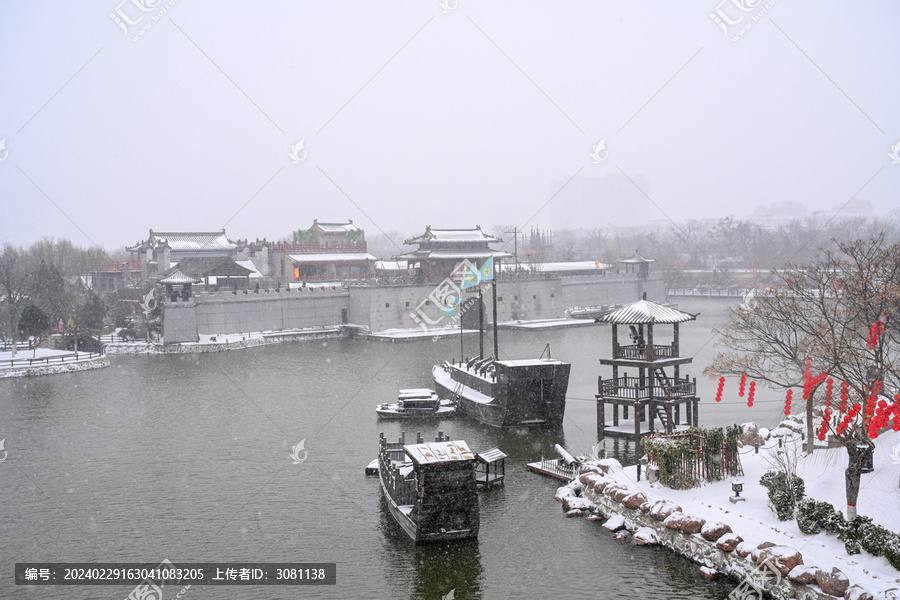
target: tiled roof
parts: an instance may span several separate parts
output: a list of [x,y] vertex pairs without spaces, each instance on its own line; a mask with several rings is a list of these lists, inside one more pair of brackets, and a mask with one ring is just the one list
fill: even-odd
[[405,241],[404,244],[417,244],[431,242],[446,242],[450,243],[471,242],[487,242],[491,243],[504,241],[502,239],[485,233],[478,227],[471,229],[434,229],[429,226],[423,234],[419,236]]
[[201,283],[201,279],[184,274],[184,273],[176,267],[175,268],[174,272],[160,280],[159,283],[164,284],[190,284]]
[[641,300],[598,318],[598,322],[621,324],[645,324],[649,323],[660,324],[672,324],[695,320],[697,316],[676,309],[645,300]]
[[643,257],[636,251],[632,256],[618,261],[619,263],[628,264],[632,264],[651,263],[656,262],[655,259],[651,259]]
[[176,252],[183,251],[212,250],[230,250],[235,248],[236,244],[226,237],[224,229],[217,232],[156,232],[150,229],[150,238],[158,242],[166,241],[171,250]]

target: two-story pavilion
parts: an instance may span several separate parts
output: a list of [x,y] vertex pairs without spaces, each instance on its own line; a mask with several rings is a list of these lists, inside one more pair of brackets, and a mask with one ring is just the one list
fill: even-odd
[[[612,358],[600,358],[600,364],[612,366],[612,379],[598,377],[597,410],[598,436],[624,437],[636,440],[657,430],[655,419],[659,420],[659,431],[670,433],[698,425],[698,398],[696,394],[696,380],[681,376],[681,366],[692,363],[692,357],[680,357],[679,338],[679,324],[697,319],[694,315],[646,300],[646,294],[644,299],[597,318],[598,322],[612,324]],[[672,340],[667,343],[660,341],[659,325],[672,326]],[[620,344],[620,326],[628,326],[631,343]],[[607,420],[606,405],[611,407],[611,420]],[[630,375],[623,369],[634,369],[635,375]],[[685,408],[683,420],[681,407]]]

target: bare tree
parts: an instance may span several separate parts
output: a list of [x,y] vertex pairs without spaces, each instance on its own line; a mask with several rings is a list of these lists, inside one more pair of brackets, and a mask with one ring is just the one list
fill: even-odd
[[[844,382],[848,398],[837,425],[825,419],[818,439],[826,439],[824,431],[831,430],[832,438],[847,448],[849,460],[845,476],[848,518],[855,514],[862,464],[891,413],[897,414],[893,428],[900,429],[900,398],[892,406],[879,395],[883,389],[895,389],[898,382],[896,343],[900,329],[890,316],[900,314],[900,244],[887,245],[882,234],[870,239],[834,243],[836,250],[825,250],[803,268],[790,266],[780,273],[782,287],[758,298],[754,310],[739,309],[730,311],[730,321],[718,345],[725,347],[704,372],[711,375],[736,375],[744,373],[775,388],[803,387],[806,404],[808,452],[813,448],[813,408],[824,404],[822,394],[816,402],[817,392],[828,380]],[[830,407],[825,407],[824,414],[831,417]]]
[[8,326],[8,334],[13,340],[12,355],[16,357],[19,320],[25,305],[31,276],[27,263],[27,255],[22,251],[13,245],[4,242],[2,254],[0,254],[0,291],[3,295],[3,305]]

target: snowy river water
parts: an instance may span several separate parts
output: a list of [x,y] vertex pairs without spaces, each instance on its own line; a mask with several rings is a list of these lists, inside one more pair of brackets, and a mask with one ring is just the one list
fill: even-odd
[[[377,479],[363,476],[363,467],[376,455],[379,431],[395,439],[402,429],[398,422],[377,422],[373,405],[396,398],[397,388],[431,387],[430,366],[459,353],[459,339],[399,343],[340,340],[296,342],[223,353],[111,357],[112,367],[88,372],[0,381],[0,438],[5,439],[6,460],[0,464],[0,598],[123,600],[134,586],[14,586],[12,573],[14,562],[239,562],[337,562],[336,586],[194,586],[179,597],[185,600],[331,598],[439,600],[455,589],[455,599],[587,598],[692,599],[725,597],[734,586],[700,578],[697,566],[664,550],[618,542],[596,523],[565,517],[552,497],[558,482],[528,472],[524,463],[552,455],[555,442],[577,453],[587,452],[596,441],[594,402],[599,357],[609,355],[609,328],[595,326],[540,332],[501,331],[501,357],[534,357],[550,342],[553,356],[573,363],[565,423],[562,432],[520,432],[494,429],[461,419],[409,426],[408,440],[419,429],[428,438],[439,428],[477,451],[497,446],[508,454],[506,486],[481,494],[481,529],[477,542],[415,547],[392,520],[382,502]],[[682,326],[682,353],[697,356],[686,372],[699,378],[702,425],[722,425],[754,418],[766,423],[777,418],[778,401],[761,394],[752,410],[735,403],[714,404],[715,383],[699,375],[714,352],[712,328],[724,326],[722,300],[682,302],[685,311],[703,311],[697,323]],[[633,451],[608,443],[608,453],[633,462]],[[291,449],[303,440],[302,463],[293,465]],[[466,338],[466,354],[477,352],[477,339]],[[164,600],[174,598],[182,588],[166,588]]]

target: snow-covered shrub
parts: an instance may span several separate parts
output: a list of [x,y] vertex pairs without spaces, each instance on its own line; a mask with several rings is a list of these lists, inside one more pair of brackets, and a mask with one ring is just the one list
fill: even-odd
[[830,534],[839,535],[846,525],[846,520],[841,512],[837,510],[828,502],[823,501],[821,502],[816,502],[816,506],[815,510],[816,520],[823,529]]
[[819,533],[822,527],[818,521],[816,512],[817,502],[811,499],[804,499],[797,505],[797,524],[799,528],[803,533],[811,535]]
[[862,538],[863,532],[871,523],[871,518],[860,515],[858,515],[847,523],[845,527],[838,537],[844,541],[846,552],[851,555],[859,554],[862,549]]
[[769,471],[760,478],[760,484],[767,488],[770,507],[774,509],[779,520],[784,521],[794,518],[796,504],[804,497],[805,485],[802,479],[796,475],[792,475],[791,485],[788,484],[787,474],[783,471]]
[[882,526],[870,523],[861,526],[860,531],[860,541],[863,549],[874,556],[879,557],[884,555],[884,549],[891,532]]
[[894,568],[900,571],[900,534],[892,533],[888,536],[884,546],[884,556]]

